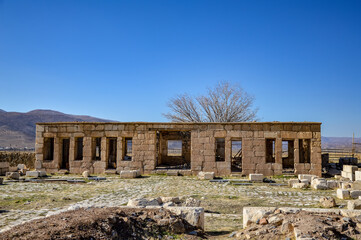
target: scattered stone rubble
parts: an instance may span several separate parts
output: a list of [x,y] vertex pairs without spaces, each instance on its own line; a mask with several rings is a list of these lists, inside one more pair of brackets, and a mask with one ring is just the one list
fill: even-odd
[[308,174],[299,174],[297,179],[290,179],[288,182],[288,186],[292,187],[293,188],[297,188],[304,189],[310,187],[316,190],[320,190],[335,189],[339,187],[341,183],[340,181],[332,180],[326,180],[325,178],[321,178],[317,176]]
[[234,234],[236,238],[245,239],[294,239],[298,240],[305,239],[361,239],[361,210],[355,210],[351,211],[347,210],[329,209],[311,209],[263,207],[245,207],[243,210],[243,226],[245,229]]
[[144,198],[130,199],[127,205],[129,207],[165,208],[178,215],[181,216],[191,224],[199,228],[204,229],[204,209],[200,207],[201,201],[193,198],[166,197],[160,197],[156,198],[152,198],[148,199]]
[[186,198],[184,197],[178,198],[180,197],[160,197],[156,198],[142,198],[130,199],[128,202],[127,206],[134,207],[145,207],[152,206],[167,207],[171,207],[175,206],[180,207],[199,207],[201,202],[201,201],[190,197]]
[[[44,177],[47,175],[45,171],[41,170],[29,171],[29,169],[23,164],[18,164],[18,166],[16,167],[9,167],[7,162],[7,170],[8,170],[5,175],[7,179],[15,180],[19,180],[20,178],[20,176],[24,176],[33,178]],[[0,163],[0,167],[4,165],[3,163]]]
[[182,234],[182,239],[196,239],[204,234],[202,230],[192,225],[179,214],[173,212],[167,209],[127,208],[96,208],[80,209],[66,212],[41,219],[37,219],[17,226],[7,231],[0,234],[0,240],[11,239],[106,239],[168,239],[167,235],[172,239],[174,234]]

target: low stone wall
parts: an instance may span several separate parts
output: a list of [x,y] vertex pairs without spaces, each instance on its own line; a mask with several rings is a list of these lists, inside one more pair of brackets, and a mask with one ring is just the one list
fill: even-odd
[[33,152],[16,152],[0,151],[0,162],[8,162],[10,166],[11,167],[15,167],[19,164],[24,164],[26,165],[28,169],[30,169],[34,168],[35,157],[35,153]]

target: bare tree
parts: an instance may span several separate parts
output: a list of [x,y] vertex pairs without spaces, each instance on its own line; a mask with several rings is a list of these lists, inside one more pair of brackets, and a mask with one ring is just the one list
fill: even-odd
[[163,115],[172,122],[241,122],[256,121],[257,109],[253,109],[254,98],[237,85],[233,85],[228,82],[221,82],[214,87],[213,89],[209,88],[206,95],[202,95],[195,97],[193,97],[188,94],[177,95],[176,97],[169,99],[168,106],[172,112]]

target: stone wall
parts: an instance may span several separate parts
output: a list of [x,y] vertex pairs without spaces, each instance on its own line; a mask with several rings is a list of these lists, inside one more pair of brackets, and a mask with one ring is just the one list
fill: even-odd
[[[255,123],[41,123],[36,126],[36,159],[42,161],[43,167],[49,172],[56,172],[60,169],[62,158],[62,139],[70,139],[69,158],[69,171],[73,173],[80,173],[86,169],[93,173],[104,173],[107,167],[108,149],[107,139],[116,138],[117,144],[116,148],[117,154],[116,165],[118,170],[140,170],[142,174],[152,172],[157,166],[160,155],[159,138],[161,132],[190,132],[190,142],[188,151],[183,149],[185,153],[190,152],[191,171],[196,175],[199,171],[214,172],[219,176],[231,174],[231,140],[242,140],[242,174],[259,173],[266,175],[282,175],[282,140],[288,140],[293,141],[294,170],[296,174],[308,174],[321,175],[321,142],[320,123],[311,123],[307,122],[301,123],[281,123],[277,122],[263,123]],[[299,139],[310,139],[310,163],[299,163]],[[44,138],[54,138],[54,152],[52,160],[44,160]],[[216,161],[216,138],[225,138],[225,161]],[[266,163],[266,139],[274,139],[274,162]],[[76,137],[83,137],[83,160],[75,160],[75,141]],[[92,143],[96,137],[101,138],[101,160],[92,159],[94,148]],[[124,160],[125,138],[132,138],[132,160]],[[189,161],[188,154],[185,160]]]

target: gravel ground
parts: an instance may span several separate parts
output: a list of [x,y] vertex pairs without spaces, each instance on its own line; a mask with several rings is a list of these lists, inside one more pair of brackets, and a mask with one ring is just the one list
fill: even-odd
[[[182,177],[148,176],[136,179],[121,179],[113,174],[104,181],[88,181],[84,183],[74,184],[55,182],[40,183],[8,182],[0,186],[0,231],[4,231],[10,227],[29,220],[50,215],[68,210],[73,210],[83,207],[114,207],[126,204],[130,198],[167,196],[178,197],[183,196],[192,197],[202,200],[201,206],[205,208],[206,214],[206,231],[210,236],[218,239],[226,236],[242,227],[242,212],[243,206],[272,206],[319,207],[318,201],[321,196],[335,196],[337,191],[331,190],[323,191],[292,189],[286,186],[271,186],[266,183],[253,184],[252,186],[233,185],[228,183],[215,183],[199,180],[194,177]],[[345,204],[340,200],[337,204]],[[278,182],[286,181],[280,178]],[[56,176],[51,178],[60,178]],[[65,176],[68,178],[73,176]]]

